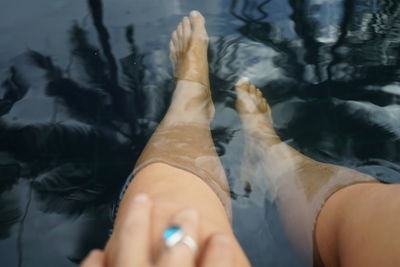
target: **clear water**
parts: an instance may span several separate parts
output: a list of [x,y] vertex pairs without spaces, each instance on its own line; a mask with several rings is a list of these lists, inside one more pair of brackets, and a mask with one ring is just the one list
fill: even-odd
[[244,139],[240,121],[234,107],[233,83],[241,76],[247,76],[260,87],[272,105],[275,126],[283,140],[312,158],[353,168],[376,177],[387,184],[400,182],[400,97],[400,2],[393,0],[338,1],[334,0],[271,0],[267,1],[233,0],[107,0],[73,1],[51,0],[2,0],[0,4],[0,251],[3,266],[75,266],[90,249],[104,246],[111,223],[109,214],[111,206],[140,152],[168,106],[173,86],[167,47],[170,35],[182,17],[195,8],[207,18],[207,29],[211,37],[210,60],[212,85],[217,112],[212,125],[214,139],[231,184],[234,203],[234,229],[254,266],[303,266],[290,247],[282,231],[275,207],[263,190],[255,185],[244,185],[238,180]]

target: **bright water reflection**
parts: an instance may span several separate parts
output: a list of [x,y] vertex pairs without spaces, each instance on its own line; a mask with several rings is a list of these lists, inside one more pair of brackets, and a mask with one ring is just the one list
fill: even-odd
[[302,266],[285,239],[270,194],[259,184],[244,184],[239,180],[243,139],[240,121],[234,109],[235,96],[232,89],[234,83],[240,76],[247,76],[261,89],[272,105],[275,128],[287,143],[314,159],[350,167],[374,176],[385,182],[394,183],[399,181],[400,110],[399,99],[400,3],[394,0],[344,1],[326,0],[271,0],[267,1],[209,0],[204,1],[166,0],[81,1],[41,0],[36,1],[16,0],[0,3],[0,117],[0,249],[4,266],[74,266],[90,249],[104,245],[110,227],[109,210],[141,150],[167,108],[173,87],[167,45],[172,31],[183,16],[193,9],[201,10],[207,20],[207,28],[211,38],[210,68],[217,115],[213,123],[213,136],[231,184],[234,206],[234,222],[235,230],[254,266]]

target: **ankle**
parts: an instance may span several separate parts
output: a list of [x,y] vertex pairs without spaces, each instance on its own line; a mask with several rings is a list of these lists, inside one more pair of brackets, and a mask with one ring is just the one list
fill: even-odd
[[209,88],[199,83],[185,80],[179,80],[173,95],[172,101],[167,113],[163,121],[164,124],[180,124],[184,123],[193,124],[198,124],[208,126],[214,115],[214,108],[210,94]]

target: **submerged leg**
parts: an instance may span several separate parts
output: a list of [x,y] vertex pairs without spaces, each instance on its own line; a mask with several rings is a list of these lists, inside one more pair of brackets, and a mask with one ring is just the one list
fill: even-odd
[[160,162],[179,168],[192,173],[199,177],[211,187],[218,196],[230,215],[230,203],[229,188],[224,171],[219,159],[211,136],[210,125],[214,112],[209,83],[207,54],[208,38],[204,25],[204,18],[200,16],[190,18],[185,17],[173,34],[170,44],[170,56],[177,81],[177,85],[173,95],[172,102],[164,118],[146,146],[139,159],[134,170],[134,175],[151,163]]
[[[153,240],[152,245],[153,253],[156,257],[161,245],[160,239],[162,230],[166,228],[172,214],[185,207],[192,207],[199,210],[201,219],[200,228],[200,249],[204,244],[208,237],[215,232],[225,232],[234,238],[230,223],[231,206],[228,182],[212,141],[209,124],[214,114],[214,107],[212,102],[209,83],[207,58],[208,38],[205,28],[205,22],[203,16],[198,12],[192,12],[190,18],[185,17],[173,34],[170,44],[170,56],[177,81],[177,85],[169,108],[164,118],[144,149],[134,169],[134,179],[129,185],[121,202],[115,224],[116,229],[120,220],[125,216],[130,196],[140,193],[146,193],[159,205],[163,205],[163,209],[159,210],[159,214],[154,215],[153,226]],[[235,245],[237,266],[248,266],[248,261],[237,241]]]
[[276,199],[278,210],[286,232],[295,249],[304,257],[307,262],[311,263],[313,259],[314,250],[314,227],[321,208],[329,197],[339,189],[356,183],[377,182],[374,178],[347,168],[319,162],[303,155],[281,141],[274,130],[272,123],[271,111],[261,92],[246,80],[240,80],[236,87],[238,97],[237,105],[246,135],[247,150],[258,158],[257,164],[263,164],[268,185]]

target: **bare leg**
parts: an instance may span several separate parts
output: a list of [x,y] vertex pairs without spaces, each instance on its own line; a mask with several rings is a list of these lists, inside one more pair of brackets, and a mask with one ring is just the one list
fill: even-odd
[[264,168],[268,187],[275,196],[279,213],[287,234],[294,247],[307,262],[312,263],[314,251],[314,224],[322,206],[331,194],[344,187],[356,183],[377,182],[374,178],[344,167],[318,162],[298,152],[281,141],[274,131],[272,124],[271,110],[259,90],[245,80],[241,80],[236,87],[238,97],[237,105],[247,136],[246,140],[247,146],[246,150],[253,155]]
[[368,184],[359,184],[347,187],[332,195],[322,209],[316,227],[316,239],[319,249],[321,257],[326,267],[342,266],[345,267],[373,267],[378,266],[393,267],[400,266],[400,230],[399,226],[400,220],[400,185]]
[[213,189],[230,215],[230,201],[229,188],[225,174],[215,149],[210,130],[210,122],[214,115],[214,108],[211,97],[208,73],[208,62],[207,58],[208,38],[204,25],[204,18],[200,15],[189,18],[185,17],[172,35],[172,39],[170,43],[170,56],[177,81],[177,85],[174,93],[172,102],[164,118],[139,158],[134,171],[134,175],[151,163],[160,162],[188,171],[199,177]]
[[[185,17],[173,34],[170,46],[170,55],[177,80],[177,86],[173,96],[172,102],[166,115],[147,145],[136,165],[134,172],[135,177],[129,186],[120,205],[115,225],[117,229],[120,221],[125,216],[128,204],[127,199],[139,193],[147,193],[157,205],[164,206],[154,215],[153,226],[153,238],[152,247],[154,257],[157,257],[161,244],[160,238],[162,231],[166,228],[172,214],[185,207],[192,207],[199,209],[201,221],[200,229],[200,249],[204,244],[208,237],[215,232],[226,232],[234,238],[230,223],[230,200],[229,189],[225,174],[216,152],[211,136],[209,124],[214,114],[214,108],[212,103],[209,84],[207,55],[208,37],[204,26],[205,22],[201,14],[196,12],[191,14],[190,18]],[[237,241],[235,245],[236,255],[236,266],[249,266],[248,261]],[[112,247],[112,236],[107,247]]]

